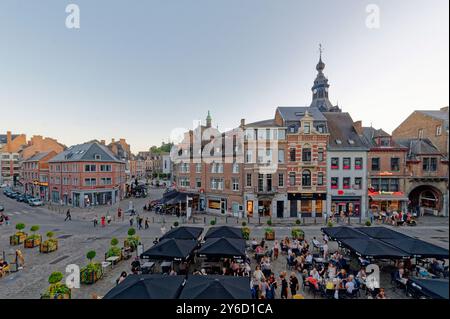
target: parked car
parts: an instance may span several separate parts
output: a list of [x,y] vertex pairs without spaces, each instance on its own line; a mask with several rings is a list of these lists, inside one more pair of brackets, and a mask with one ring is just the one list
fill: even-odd
[[24,203],[30,204],[30,201],[34,199],[36,199],[32,196],[27,194],[23,197],[25,197],[24,199]]
[[10,186],[8,184],[4,183],[0,185],[0,188],[7,188]]
[[12,199],[16,199],[20,194],[15,192],[11,192],[9,196],[8,197]]
[[0,205],[0,212],[3,212],[4,211],[4,207],[1,203]]
[[16,201],[20,202],[24,202],[25,200],[25,195],[21,194],[19,194],[15,197]]
[[43,206],[44,204],[44,203],[41,199],[35,198],[29,200],[29,205],[32,206]]

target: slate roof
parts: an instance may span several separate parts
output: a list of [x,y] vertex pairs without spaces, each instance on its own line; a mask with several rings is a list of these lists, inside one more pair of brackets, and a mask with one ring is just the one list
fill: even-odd
[[396,139],[396,142],[403,146],[407,147],[409,151],[408,152],[408,159],[416,159],[417,156],[424,155],[443,155],[439,150],[429,139],[425,138],[426,139]]
[[[357,133],[353,125],[353,121],[349,113],[345,112],[327,112],[323,113],[327,120],[328,128],[330,135],[330,139],[327,147],[331,150],[368,150],[368,148],[361,139]],[[341,142],[339,145],[336,140],[340,140]]]
[[[298,106],[286,107],[279,106],[277,110],[285,121],[297,121],[301,120],[304,116],[307,110],[309,114],[309,115],[314,118],[314,120],[322,121],[326,121],[326,119],[320,110],[316,107],[302,107]],[[298,113],[303,113],[303,115],[299,115]]]
[[[0,144],[6,144],[7,142],[7,135],[5,134],[0,134]],[[17,135],[11,135],[12,140],[13,140],[20,135],[15,134]]]
[[[96,141],[92,141],[86,143],[72,146],[68,148],[68,149],[52,158],[49,162],[68,162],[85,161],[108,162],[116,162],[123,163],[105,146]],[[96,160],[94,155],[100,155],[100,159]]]
[[392,142],[390,146],[380,146],[375,143],[374,138],[379,137],[391,137],[391,135],[381,129],[375,129],[372,127],[363,127],[363,135],[359,137],[361,137],[361,139],[366,146],[370,147],[391,148],[405,148],[404,146],[399,144],[394,140],[392,140]]
[[251,123],[247,124],[245,124],[245,127],[278,127],[280,126],[276,124],[274,119],[268,119],[270,120],[265,120]]
[[41,152],[36,154],[32,156],[27,159],[26,159],[22,162],[28,162],[39,161],[50,153],[49,151],[47,152]]

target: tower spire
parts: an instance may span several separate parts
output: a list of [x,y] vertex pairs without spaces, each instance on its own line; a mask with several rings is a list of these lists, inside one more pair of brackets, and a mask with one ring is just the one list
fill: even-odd
[[212,123],[212,118],[210,114],[210,112],[208,109],[208,113],[206,119],[206,127],[210,128]]

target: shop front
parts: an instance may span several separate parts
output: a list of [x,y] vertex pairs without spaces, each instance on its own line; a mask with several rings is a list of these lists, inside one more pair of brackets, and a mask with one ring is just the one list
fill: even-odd
[[362,205],[362,200],[361,196],[331,196],[331,215],[339,216],[344,217],[358,217],[361,215]]
[[227,209],[227,198],[210,197],[208,198],[207,199],[207,211],[212,213],[216,213],[225,214]]
[[288,193],[288,198],[290,210],[290,217],[321,217],[324,211],[327,193]]
[[369,199],[369,207],[372,212],[384,212],[403,211],[407,211],[407,205],[409,200],[403,192],[397,192],[375,191],[370,191],[370,189],[368,193]]

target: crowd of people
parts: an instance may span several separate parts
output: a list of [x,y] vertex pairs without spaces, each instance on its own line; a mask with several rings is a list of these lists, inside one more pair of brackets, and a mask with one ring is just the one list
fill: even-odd
[[[311,245],[306,239],[292,239],[287,237],[279,242],[275,240],[272,248],[268,248],[263,239],[260,243],[254,238],[251,242],[251,248],[255,254],[256,265],[251,276],[251,286],[253,298],[258,299],[272,299],[276,298],[287,299],[299,299],[304,298],[304,293],[308,290],[313,294],[328,298],[354,298],[360,295],[360,291],[363,287],[370,298],[385,299],[386,297],[384,289],[373,289],[366,287],[366,267],[369,262],[361,258],[357,261],[360,268],[356,271],[350,267],[350,260],[337,250],[330,255],[328,249],[328,238],[325,234],[321,242],[314,237]],[[280,254],[286,258],[286,266],[288,271],[280,271],[277,277],[272,270],[271,263],[279,258]]]

